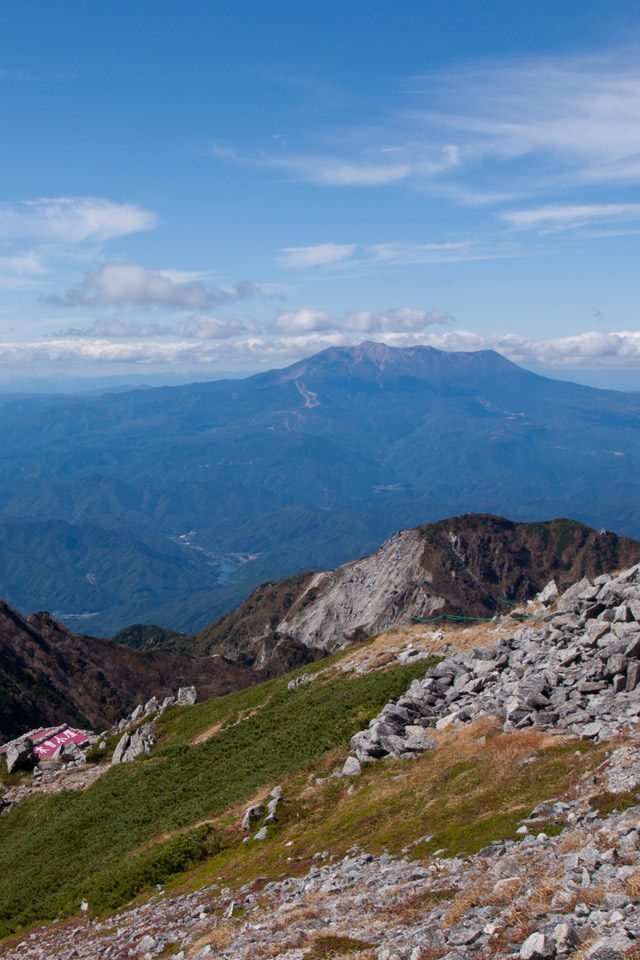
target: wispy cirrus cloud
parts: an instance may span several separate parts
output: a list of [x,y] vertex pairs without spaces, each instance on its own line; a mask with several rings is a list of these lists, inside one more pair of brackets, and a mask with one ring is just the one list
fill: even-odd
[[338,262],[350,259],[356,248],[355,244],[320,243],[315,245],[299,247],[291,247],[283,249],[278,261],[285,267],[304,268],[329,265]]
[[64,295],[51,295],[43,298],[44,302],[57,306],[73,307],[77,306],[106,307],[170,308],[192,310],[204,309],[231,300],[240,300],[270,292],[270,286],[246,282],[240,282],[230,287],[209,287],[199,281],[177,282],[175,272],[150,270],[139,264],[110,262],[103,265],[96,272],[86,274],[81,283],[71,288]]
[[0,272],[9,272],[19,276],[34,276],[41,275],[47,272],[46,268],[38,254],[32,251],[12,256],[0,256]]
[[340,187],[377,187],[415,180],[428,179],[457,166],[459,161],[457,148],[450,144],[433,147],[427,144],[419,146],[405,144],[389,147],[384,145],[364,147],[360,154],[350,158],[327,154],[321,155],[306,154],[272,155],[262,153],[261,162],[266,165],[286,170],[296,178],[321,185]]
[[636,49],[630,48],[593,55],[502,61],[417,79],[413,86],[413,95],[430,99],[428,109],[408,112],[408,118],[460,138],[461,158],[476,163],[491,160],[507,161],[527,157],[544,157],[559,164],[549,175],[556,177],[570,170],[585,183],[612,182],[623,180],[637,181],[640,174],[640,70]]
[[605,204],[585,204],[581,205],[559,204],[548,204],[535,208],[502,212],[501,217],[516,230],[539,229],[546,232],[552,232],[594,225],[634,220],[640,220],[640,203],[607,203]]
[[482,63],[468,61],[453,68],[407,79],[392,106],[364,126],[347,114],[342,125],[299,133],[298,140],[278,140],[279,150],[262,148],[243,155],[228,148],[214,148],[213,153],[222,160],[273,167],[307,183],[339,188],[383,188],[401,184],[433,192],[465,204],[497,204],[511,195],[527,196],[582,187],[634,184],[640,182],[640,64],[637,47],[612,49],[596,55],[511,58]]
[[496,243],[491,247],[469,240],[444,242],[422,243],[396,241],[368,245],[350,244],[322,243],[305,247],[285,248],[277,259],[281,266],[300,270],[319,269],[342,270],[352,267],[358,268],[436,263],[448,263],[490,259],[499,259],[516,256],[519,252],[511,248],[503,248]]
[[0,255],[0,289],[12,290],[25,289],[37,286],[40,280],[48,271],[40,254],[36,251],[28,250],[14,255]]
[[0,204],[0,238],[13,240],[27,238],[41,242],[61,242],[67,244],[76,244],[88,241],[101,242],[141,231],[153,230],[159,223],[156,215],[135,204],[117,203],[102,198],[82,197],[64,197],[49,199],[38,199],[9,204]]

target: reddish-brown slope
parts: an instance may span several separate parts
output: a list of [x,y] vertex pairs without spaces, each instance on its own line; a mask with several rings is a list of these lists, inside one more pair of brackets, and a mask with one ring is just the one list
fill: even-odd
[[195,684],[200,699],[226,693],[254,683],[257,675],[236,664],[228,664],[221,658],[183,656],[162,651],[138,652],[110,641],[82,636],[71,632],[46,614],[34,614],[27,620],[0,599],[0,741],[12,738],[29,729],[65,721],[102,729],[153,695],[160,697],[177,692],[178,687]]

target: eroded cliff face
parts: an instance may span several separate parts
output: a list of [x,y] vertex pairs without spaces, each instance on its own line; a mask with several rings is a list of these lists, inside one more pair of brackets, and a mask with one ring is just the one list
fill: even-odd
[[394,626],[409,623],[413,617],[428,619],[445,614],[490,618],[502,609],[501,601],[520,602],[531,598],[554,577],[560,589],[584,576],[594,577],[640,561],[640,543],[564,519],[532,523],[516,523],[496,516],[468,514],[400,532],[389,539],[373,554],[334,570],[262,585],[239,608],[193,638],[194,650],[214,652],[276,673],[334,651],[349,643]]
[[[445,597],[433,591],[431,573],[423,564],[424,542],[419,528],[395,534],[376,553],[332,571],[315,574],[289,614],[280,621],[276,630],[282,635],[288,635],[310,647],[331,653],[350,641],[379,632],[414,616],[428,618],[442,612],[446,602]],[[317,598],[306,606],[305,599],[312,594]]]

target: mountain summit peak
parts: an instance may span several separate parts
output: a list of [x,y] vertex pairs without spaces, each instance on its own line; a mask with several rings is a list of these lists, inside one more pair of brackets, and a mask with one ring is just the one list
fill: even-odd
[[349,375],[375,379],[383,375],[425,378],[438,377],[451,377],[455,379],[472,371],[516,371],[524,376],[530,375],[493,350],[466,352],[445,351],[426,345],[399,347],[376,341],[366,340],[356,345],[348,347],[330,347],[285,369],[278,372],[278,382],[282,383],[318,373]]

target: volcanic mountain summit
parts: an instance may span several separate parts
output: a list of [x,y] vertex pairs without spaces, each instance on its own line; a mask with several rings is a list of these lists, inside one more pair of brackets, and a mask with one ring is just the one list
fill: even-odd
[[332,569],[371,550],[398,529],[471,510],[509,516],[517,520],[564,516],[631,536],[640,536],[640,395],[599,390],[536,376],[493,352],[457,353],[426,347],[395,348],[370,342],[349,348],[331,348],[288,367],[245,378],[104,395],[0,400],[0,588],[6,599],[24,613],[43,608],[82,632],[110,634],[131,622],[154,622],[186,633],[204,628],[214,617],[234,608],[257,584],[308,569]]

